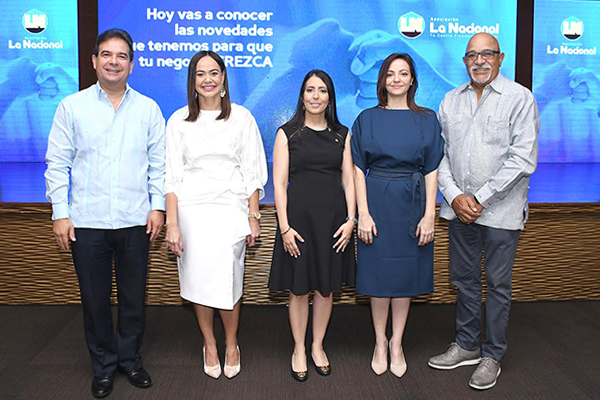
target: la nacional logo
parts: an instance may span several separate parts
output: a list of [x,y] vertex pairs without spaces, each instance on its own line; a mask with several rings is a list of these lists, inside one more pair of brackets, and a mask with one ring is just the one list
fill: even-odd
[[34,34],[38,34],[42,32],[47,28],[48,24],[48,18],[46,14],[36,9],[32,9],[23,15],[22,22],[24,28],[29,32]]
[[569,40],[573,41],[578,39],[582,36],[584,29],[584,25],[582,21],[575,17],[571,16],[563,21],[561,25],[561,32],[564,37]]
[[425,20],[419,15],[411,11],[401,16],[398,21],[398,28],[401,34],[406,37],[412,39],[419,37],[423,33],[425,29]]

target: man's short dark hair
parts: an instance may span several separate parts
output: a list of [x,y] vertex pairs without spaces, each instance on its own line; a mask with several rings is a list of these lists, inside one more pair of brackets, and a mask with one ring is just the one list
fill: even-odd
[[121,39],[126,42],[129,48],[129,55],[130,61],[133,61],[134,52],[133,51],[133,42],[131,36],[124,30],[116,28],[112,28],[114,29],[109,29],[103,32],[98,36],[94,50],[94,54],[97,58],[99,51],[99,45],[111,39],[116,38]]

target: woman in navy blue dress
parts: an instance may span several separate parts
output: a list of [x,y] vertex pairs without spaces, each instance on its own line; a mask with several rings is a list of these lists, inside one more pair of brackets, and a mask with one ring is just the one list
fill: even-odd
[[[352,128],[352,151],[355,167],[355,184],[359,217],[358,236],[357,292],[371,297],[371,308],[376,340],[376,344],[371,366],[376,374],[381,375],[387,370],[387,354],[389,346],[391,360],[390,371],[400,378],[407,368],[402,347],[402,339],[410,305],[410,297],[433,291],[433,247],[437,185],[437,169],[443,155],[443,142],[438,121],[433,111],[416,105],[414,98],[418,85],[413,60],[408,54],[394,53],[382,63],[377,83],[378,106],[363,111],[357,118]],[[386,332],[390,303],[392,310],[392,337],[388,343]]]

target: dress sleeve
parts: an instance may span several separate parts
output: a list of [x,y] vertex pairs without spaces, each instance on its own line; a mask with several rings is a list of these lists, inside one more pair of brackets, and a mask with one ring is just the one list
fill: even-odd
[[426,147],[424,164],[423,168],[423,174],[426,175],[438,168],[443,157],[444,151],[444,140],[441,134],[441,127],[435,113],[432,112],[432,115],[428,118],[427,129],[432,131],[425,137],[429,137],[429,142]]
[[267,182],[268,178],[268,173],[265,154],[262,140],[258,126],[253,116],[248,111],[243,126],[242,138],[241,157],[241,170],[248,198],[257,190],[259,190],[259,199],[264,198],[264,186]]
[[362,132],[361,115],[359,115],[355,121],[352,127],[351,147],[353,160],[354,164],[358,167],[366,174],[368,166],[367,157],[365,152],[362,148]]
[[166,170],[165,193],[173,193],[177,195],[180,191],[181,185],[184,175],[184,170],[183,147],[181,141],[181,135],[176,126],[178,121],[176,114],[174,114],[169,120],[166,127]]

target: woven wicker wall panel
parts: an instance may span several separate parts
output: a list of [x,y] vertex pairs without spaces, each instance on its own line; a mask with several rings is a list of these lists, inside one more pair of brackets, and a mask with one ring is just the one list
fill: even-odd
[[[513,271],[513,299],[520,301],[587,299],[600,299],[600,262],[596,253],[600,248],[600,204],[538,204],[531,206],[530,220],[522,233]],[[73,304],[80,303],[77,280],[70,253],[60,253],[52,235],[51,208],[46,204],[20,204],[2,203],[0,207],[1,226],[0,231],[0,304]],[[276,226],[275,210],[272,205],[260,206],[264,217],[261,221],[262,234],[257,247],[247,251],[244,296],[244,304],[284,304],[289,294],[268,292],[267,285]],[[175,257],[166,250],[163,233],[151,248],[147,295],[147,303],[153,305],[175,305],[184,303],[179,295],[179,284]],[[436,225],[436,241],[434,250],[435,268],[435,289],[433,293],[415,298],[416,302],[446,303],[455,301],[456,291],[449,281],[447,222],[438,218]],[[347,287],[333,297],[338,304],[366,303],[368,298],[357,295],[352,288]],[[113,290],[113,302],[117,295]]]

